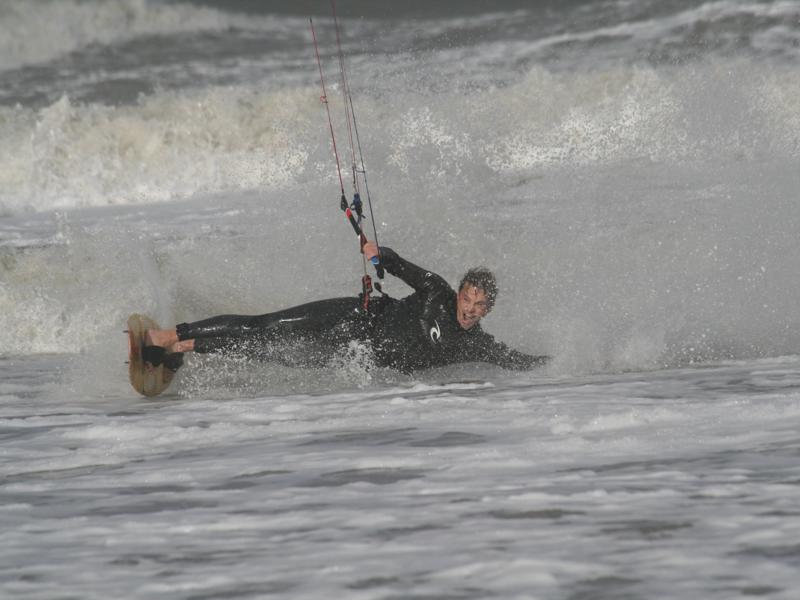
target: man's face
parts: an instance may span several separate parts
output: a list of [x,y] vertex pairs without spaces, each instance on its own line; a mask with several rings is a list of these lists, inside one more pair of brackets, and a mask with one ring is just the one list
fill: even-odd
[[470,329],[480,321],[489,311],[487,296],[483,290],[466,283],[457,294],[457,319],[460,325],[464,329]]

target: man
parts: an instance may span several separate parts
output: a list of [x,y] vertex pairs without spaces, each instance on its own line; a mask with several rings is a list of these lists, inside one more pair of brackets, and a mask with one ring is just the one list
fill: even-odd
[[365,343],[372,347],[375,364],[405,372],[463,362],[486,362],[512,369],[527,369],[547,363],[549,356],[532,356],[509,348],[481,330],[479,323],[492,309],[498,292],[494,275],[486,268],[471,269],[463,276],[457,293],[438,275],[406,261],[389,248],[367,241],[362,250],[368,260],[378,256],[386,271],[399,278],[414,289],[414,293],[400,300],[384,297],[373,299],[367,312],[359,298],[339,298],[313,302],[281,311],[258,316],[224,315],[193,323],[184,323],[171,330],[152,330],[147,333],[143,359],[156,367],[161,363],[174,372],[182,363],[182,353],[191,351],[203,353],[233,353],[295,366],[325,366],[352,341]]

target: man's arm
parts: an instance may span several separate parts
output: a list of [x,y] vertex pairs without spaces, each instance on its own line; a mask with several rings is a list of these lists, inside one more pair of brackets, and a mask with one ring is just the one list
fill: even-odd
[[474,344],[469,344],[469,360],[494,364],[503,368],[517,370],[526,370],[545,365],[550,360],[550,356],[534,356],[510,348],[504,343],[495,341],[494,336],[481,331]]
[[380,256],[380,260],[387,272],[400,279],[416,291],[428,292],[435,288],[444,286],[449,289],[447,282],[440,276],[414,264],[402,258],[390,248],[384,246],[379,249],[374,242],[369,242],[362,247],[365,255],[369,261],[373,256]]

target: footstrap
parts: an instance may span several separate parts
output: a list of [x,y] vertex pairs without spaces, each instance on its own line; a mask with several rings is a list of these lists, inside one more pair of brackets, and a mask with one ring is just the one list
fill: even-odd
[[145,346],[142,350],[142,358],[143,362],[148,363],[154,367],[162,365],[171,371],[176,372],[183,364],[183,353],[179,352],[173,353],[167,353],[165,348],[158,346]]
[[174,372],[178,370],[183,364],[183,352],[177,352],[175,353],[170,353],[166,355],[163,361],[164,367],[169,370]]
[[164,363],[166,352],[165,348],[158,346],[144,346],[142,349],[142,358],[143,362],[151,364],[153,367],[157,367]]

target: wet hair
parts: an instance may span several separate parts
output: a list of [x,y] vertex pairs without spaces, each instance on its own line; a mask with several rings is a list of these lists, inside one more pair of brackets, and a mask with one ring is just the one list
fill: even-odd
[[459,292],[467,285],[480,289],[487,295],[487,308],[491,309],[494,305],[498,293],[498,289],[496,279],[493,273],[486,267],[480,266],[469,269],[463,276],[459,284]]

